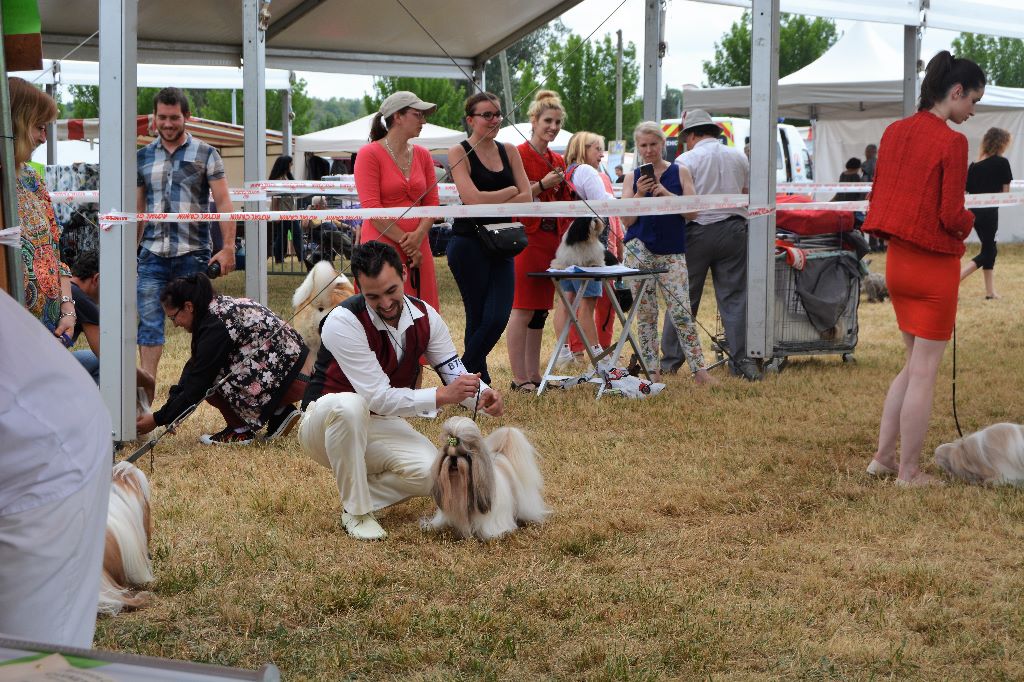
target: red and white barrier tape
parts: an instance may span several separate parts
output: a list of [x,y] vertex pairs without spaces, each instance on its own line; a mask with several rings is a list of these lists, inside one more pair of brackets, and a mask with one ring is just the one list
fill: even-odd
[[[442,207],[432,206],[348,209],[344,208],[312,211],[233,212],[229,213],[142,213],[112,212],[100,216],[101,223],[131,222],[141,221],[154,222],[237,221],[245,220],[260,221],[325,219],[346,220],[384,219],[459,218],[577,217],[597,214],[603,216],[632,216],[673,214],[746,207],[747,195],[709,195],[705,196],[681,196],[583,202],[577,201],[489,204],[446,206]],[[754,214],[761,215],[771,212],[771,208],[757,208]]]
[[[97,203],[99,199],[99,190],[86,190],[84,191],[50,191],[50,198],[53,203],[70,204]],[[229,196],[234,201],[268,201],[267,191],[259,189],[229,189]]]

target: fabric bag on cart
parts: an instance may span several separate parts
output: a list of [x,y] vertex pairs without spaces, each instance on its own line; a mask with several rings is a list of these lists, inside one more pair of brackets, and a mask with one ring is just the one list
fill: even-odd
[[[801,210],[779,210],[776,215],[776,225],[778,229],[784,230],[804,236],[850,232],[854,227],[854,215],[851,211]],[[803,195],[781,195],[776,196],[776,204],[807,203],[811,202],[813,198]]]
[[810,322],[819,333],[827,333],[833,330],[848,305],[853,281],[863,276],[855,258],[843,255],[837,255],[833,257],[811,259],[807,260],[802,270],[796,273],[795,292],[799,298]]

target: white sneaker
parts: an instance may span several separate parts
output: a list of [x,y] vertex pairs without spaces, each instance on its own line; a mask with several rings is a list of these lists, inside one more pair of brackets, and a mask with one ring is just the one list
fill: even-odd
[[379,524],[371,513],[359,515],[354,515],[347,512],[343,512],[342,517],[342,522],[343,526],[349,535],[360,540],[382,540],[387,537],[387,533]]
[[575,357],[568,346],[563,345],[559,351],[554,364],[553,369],[561,369],[571,364],[575,361]]

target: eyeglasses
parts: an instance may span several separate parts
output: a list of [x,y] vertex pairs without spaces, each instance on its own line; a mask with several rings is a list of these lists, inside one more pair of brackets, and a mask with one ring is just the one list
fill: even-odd
[[178,310],[173,313],[173,314],[168,316],[172,323],[177,324],[177,316],[184,310],[183,308],[179,308]]
[[491,121],[496,119],[500,120],[503,119],[503,113],[499,111],[493,112],[487,111],[489,112],[477,113],[471,114],[471,116],[480,117],[487,121]]

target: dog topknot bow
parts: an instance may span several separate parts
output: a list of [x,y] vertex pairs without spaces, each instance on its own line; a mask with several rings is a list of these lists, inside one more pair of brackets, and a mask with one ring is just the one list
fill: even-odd
[[457,437],[452,436],[448,438],[448,445],[453,447],[457,447],[458,446],[460,441]]

